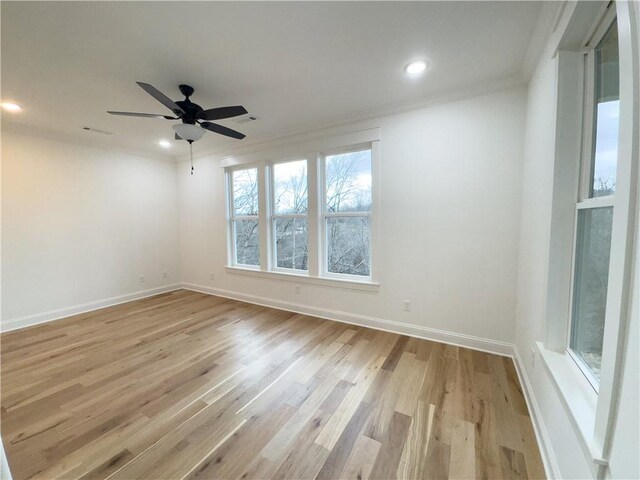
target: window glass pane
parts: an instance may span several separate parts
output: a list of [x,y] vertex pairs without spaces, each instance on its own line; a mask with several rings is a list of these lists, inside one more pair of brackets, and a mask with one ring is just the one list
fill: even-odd
[[308,270],[308,245],[307,240],[308,226],[308,222],[306,218],[281,218],[275,220],[277,266],[281,268],[289,268],[301,270]]
[[596,93],[594,117],[594,141],[592,167],[591,197],[610,195],[615,192],[616,172],[618,145],[619,107],[619,61],[617,35],[617,24],[614,22],[599,44],[595,49],[595,89]]
[[236,255],[236,263],[243,265],[259,265],[259,237],[258,220],[235,220],[234,223]]
[[332,273],[336,273],[366,276],[370,276],[370,221],[368,217],[344,217],[332,216],[327,219],[327,270]]
[[326,206],[328,212],[370,211],[371,207],[371,150],[354,152],[339,154],[326,157],[326,169],[325,173],[326,183]]
[[243,170],[236,170],[232,172],[233,192],[233,204],[234,215],[238,216],[253,215],[258,215],[258,181],[257,168],[252,168]]
[[581,357],[593,372],[595,376],[599,378],[602,350],[606,302],[613,212],[613,207],[579,210],[576,249],[576,256],[574,280],[573,316],[570,347]]
[[297,161],[275,164],[273,168],[274,182],[274,214],[303,214],[307,212],[307,160]]

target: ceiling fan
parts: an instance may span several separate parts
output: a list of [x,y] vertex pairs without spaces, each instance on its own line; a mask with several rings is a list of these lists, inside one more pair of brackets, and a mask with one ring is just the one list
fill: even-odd
[[194,93],[194,88],[188,85],[179,85],[180,92],[185,96],[185,100],[173,101],[153,86],[142,82],[135,82],[153,97],[173,112],[174,116],[157,114],[111,111],[106,112],[113,115],[153,118],[160,118],[170,120],[181,120],[182,124],[173,125],[176,140],[185,140],[190,143],[199,140],[204,134],[206,130],[236,139],[246,138],[244,134],[210,121],[215,120],[220,120],[246,114],[247,110],[241,106],[231,106],[214,108],[205,110],[199,105],[192,102],[189,97]]

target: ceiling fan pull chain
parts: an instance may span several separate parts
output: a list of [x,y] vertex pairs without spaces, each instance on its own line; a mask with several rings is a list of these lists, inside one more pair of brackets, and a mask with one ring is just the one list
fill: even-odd
[[192,147],[192,143],[191,141],[189,142],[190,150],[191,168],[191,174],[192,176],[194,171],[193,160]]

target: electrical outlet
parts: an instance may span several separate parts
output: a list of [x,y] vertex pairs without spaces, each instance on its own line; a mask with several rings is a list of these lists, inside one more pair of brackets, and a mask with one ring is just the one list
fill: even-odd
[[534,346],[532,346],[530,352],[530,363],[532,368],[536,367],[535,366],[536,356],[536,347]]
[[411,310],[411,301],[407,300],[403,300],[403,311],[408,312],[412,311]]
[[139,283],[144,283],[145,280],[144,275],[140,275],[139,278]]
[[212,282],[215,278],[215,277],[214,273],[210,273],[210,279]]
[[163,279],[167,279],[168,277],[167,272],[165,271],[162,272],[162,277]]
[[295,287],[295,292],[296,294],[300,294],[300,287],[301,286],[297,285]]

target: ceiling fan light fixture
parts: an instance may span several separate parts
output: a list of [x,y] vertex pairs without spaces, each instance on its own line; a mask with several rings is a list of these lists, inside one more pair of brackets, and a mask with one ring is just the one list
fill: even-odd
[[173,128],[179,137],[182,139],[190,142],[197,141],[202,138],[205,133],[205,129],[204,129],[198,125],[189,124],[181,123],[173,126]]

